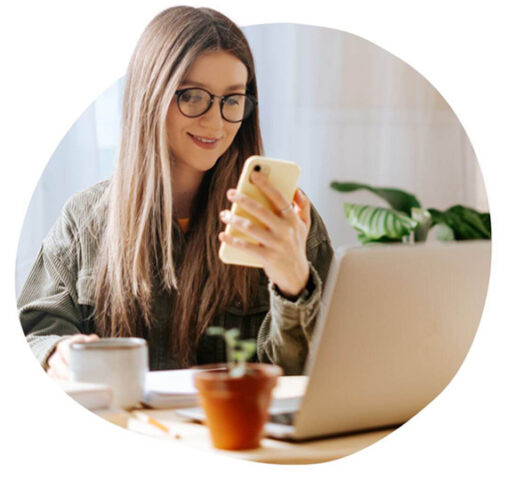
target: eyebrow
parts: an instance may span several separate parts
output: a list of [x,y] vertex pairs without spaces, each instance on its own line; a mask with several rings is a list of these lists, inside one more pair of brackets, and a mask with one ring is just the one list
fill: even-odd
[[[200,87],[208,89],[206,85],[200,82],[192,81],[188,79],[184,79],[181,83],[182,84],[186,84]],[[225,91],[241,89],[243,90],[247,89],[245,84],[236,84],[234,85],[228,86],[225,90]]]

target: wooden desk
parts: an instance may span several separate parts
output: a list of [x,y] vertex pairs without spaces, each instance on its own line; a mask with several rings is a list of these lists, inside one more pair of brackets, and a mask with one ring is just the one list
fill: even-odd
[[[179,442],[203,451],[216,452],[236,458],[260,462],[280,464],[307,464],[323,462],[344,457],[362,449],[391,433],[394,429],[387,429],[310,441],[296,442],[281,441],[268,438],[262,440],[261,448],[242,451],[228,451],[215,449],[211,443],[208,429],[204,425],[190,421],[178,416],[174,410],[158,410],[142,409],[140,410],[165,425],[171,432],[166,433],[155,427],[132,417],[128,418],[126,428],[132,431],[162,438],[172,442]],[[285,398],[302,394],[305,388],[307,377],[281,377],[274,392],[274,398]]]

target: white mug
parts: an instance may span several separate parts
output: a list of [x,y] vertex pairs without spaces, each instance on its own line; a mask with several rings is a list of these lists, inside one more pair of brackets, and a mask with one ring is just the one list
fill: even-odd
[[70,345],[70,362],[71,376],[73,381],[101,384],[108,385],[112,391],[112,407],[126,408],[135,407],[143,399],[146,375],[149,369],[148,351],[147,342],[141,338],[132,338],[103,338],[93,342],[83,343],[75,343]]

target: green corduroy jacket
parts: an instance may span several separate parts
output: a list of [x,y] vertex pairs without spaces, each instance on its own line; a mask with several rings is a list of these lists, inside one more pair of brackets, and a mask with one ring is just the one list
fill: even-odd
[[[106,202],[104,194],[110,181],[104,181],[74,196],[66,203],[60,216],[44,240],[39,253],[18,299],[19,318],[28,342],[38,360],[44,368],[58,341],[65,337],[79,333],[96,333],[94,315],[94,266],[103,229],[84,228],[91,212],[106,212],[106,208],[94,209],[102,202]],[[256,360],[280,365],[286,374],[300,374],[303,370],[319,308],[323,285],[334,253],[324,224],[315,208],[311,207],[312,222],[306,246],[311,273],[308,285],[296,301],[290,301],[282,296],[261,269],[257,301],[246,313],[238,302],[230,305],[216,322],[226,328],[240,328],[241,338],[255,338],[257,342]],[[177,368],[170,351],[170,305],[172,292],[157,294],[153,312],[153,326],[145,335],[149,348],[149,363],[151,371]],[[225,361],[223,338],[204,335],[197,346],[196,364],[216,363]],[[183,245],[187,238],[178,225],[174,225],[174,248]],[[95,224],[103,225],[103,220]]]

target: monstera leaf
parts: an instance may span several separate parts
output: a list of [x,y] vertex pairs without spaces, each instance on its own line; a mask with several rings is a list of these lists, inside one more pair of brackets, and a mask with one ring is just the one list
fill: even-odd
[[396,242],[401,241],[403,237],[408,235],[418,227],[418,222],[402,212],[386,208],[360,205],[345,203],[344,208],[345,214],[351,226],[358,231],[358,239],[362,244],[374,242]]
[[417,198],[413,195],[398,189],[388,188],[374,187],[364,184],[349,182],[342,182],[332,181],[330,187],[340,192],[346,193],[361,190],[367,190],[377,195],[388,203],[393,209],[404,213],[409,216],[411,213],[412,208],[421,208],[421,205]]

